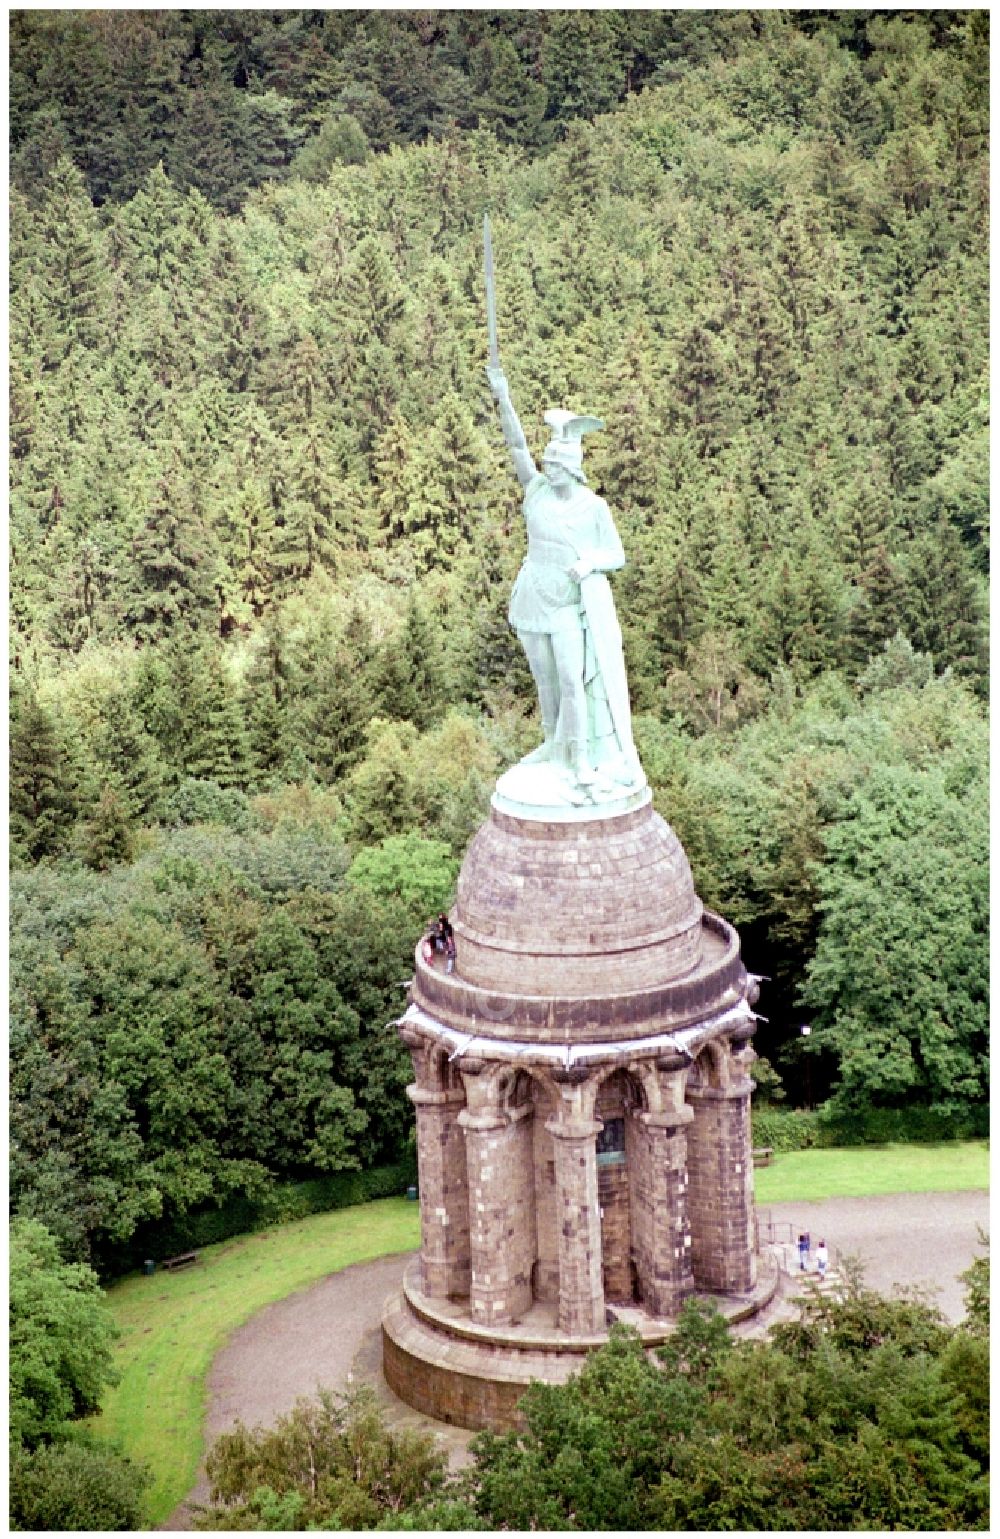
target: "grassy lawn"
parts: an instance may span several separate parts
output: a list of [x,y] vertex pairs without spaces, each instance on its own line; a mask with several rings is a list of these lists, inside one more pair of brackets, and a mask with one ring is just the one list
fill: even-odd
[[[123,1335],[117,1350],[122,1378],[91,1427],[153,1470],[154,1482],[146,1499],[149,1525],[161,1524],[194,1486],[201,1454],[207,1370],[232,1331],[258,1310],[350,1264],[416,1248],[419,1242],[418,1205],[397,1197],[320,1215],[203,1249],[199,1266],[182,1272],[129,1277],[111,1288],[107,1297]],[[774,1164],[754,1172],[758,1204],[909,1192],[975,1189],[988,1187],[988,1143],[980,1141],[932,1146],[892,1145],[876,1148],[813,1150],[775,1155]]]
[[161,1524],[194,1486],[201,1454],[206,1380],[211,1362],[232,1331],[262,1307],[351,1264],[414,1249],[419,1245],[418,1205],[396,1197],[316,1216],[203,1249],[198,1266],[174,1273],[157,1272],[153,1277],[134,1275],[111,1287],[107,1297],[122,1334],[118,1349],[121,1382],[107,1394],[101,1415],[91,1423],[92,1431],[117,1443],[130,1456],[149,1465],[155,1480],[146,1497],[149,1525]]
[[836,1197],[876,1196],[897,1193],[986,1189],[989,1185],[989,1146],[986,1140],[933,1145],[891,1144],[885,1146],[842,1149],[817,1149],[776,1154],[773,1164],[754,1171],[755,1196],[758,1204],[815,1200]]

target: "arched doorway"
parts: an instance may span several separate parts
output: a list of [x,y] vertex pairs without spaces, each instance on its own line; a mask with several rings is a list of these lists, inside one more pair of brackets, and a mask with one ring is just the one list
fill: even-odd
[[634,1174],[629,1156],[634,1140],[630,1124],[642,1098],[639,1088],[628,1072],[617,1070],[601,1083],[596,1099],[595,1116],[604,1125],[596,1140],[598,1196],[601,1220],[602,1271],[605,1299],[610,1304],[631,1304],[637,1301],[639,1292],[632,1231],[631,1193]]

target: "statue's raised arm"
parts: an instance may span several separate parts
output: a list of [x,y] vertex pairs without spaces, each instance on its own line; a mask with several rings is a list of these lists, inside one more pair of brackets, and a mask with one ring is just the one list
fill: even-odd
[[500,363],[490,363],[485,367],[491,390],[498,405],[502,430],[511,455],[520,485],[525,489],[538,471],[529,449],[521,424],[512,403],[508,383]]

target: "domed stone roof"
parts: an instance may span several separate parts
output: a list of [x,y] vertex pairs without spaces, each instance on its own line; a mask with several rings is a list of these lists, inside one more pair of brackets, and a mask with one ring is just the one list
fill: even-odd
[[649,805],[618,816],[563,823],[517,818],[495,808],[472,841],[461,870],[453,919],[463,978],[483,988],[539,996],[598,996],[638,990],[681,980],[696,970],[701,959],[703,906],[695,891],[689,864],[675,832]]

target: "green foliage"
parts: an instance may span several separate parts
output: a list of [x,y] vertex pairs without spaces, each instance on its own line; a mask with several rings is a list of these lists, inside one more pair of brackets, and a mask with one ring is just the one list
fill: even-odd
[[84,825],[82,858],[85,864],[99,871],[108,870],[113,864],[129,861],[134,847],[127,811],[117,791],[111,785],[104,785],[92,819]]
[[845,1298],[815,1296],[803,1304],[800,1320],[774,1328],[766,1340],[730,1342],[724,1319],[710,1307],[689,1303],[678,1318],[676,1331],[652,1363],[634,1334],[615,1327],[606,1346],[591,1354],[581,1372],[561,1387],[533,1385],[521,1400],[522,1431],[478,1436],[472,1446],[476,1463],[431,1500],[419,1503],[397,1527],[429,1526],[432,1513],[448,1518],[475,1512],[475,1527],[607,1531],[841,1530],[984,1527],[988,1520],[983,1378],[961,1383],[958,1374],[984,1344],[962,1329],[948,1328],[938,1313],[916,1297],[881,1298],[849,1268]]
[[56,851],[72,821],[73,801],[68,768],[51,718],[35,698],[16,694],[12,702],[9,765],[11,839],[14,860],[36,861]]
[[213,824],[243,832],[249,831],[252,824],[252,817],[246,796],[236,789],[223,787],[210,778],[189,777],[182,781],[166,800],[164,808],[165,819],[176,827],[197,824]]
[[[978,14],[655,12],[16,12],[11,23],[11,856],[31,880],[15,894],[12,959],[13,1191],[16,1210],[46,1216],[74,1255],[274,1179],[396,1158],[410,1127],[404,1054],[391,1033],[419,919],[445,901],[445,876],[485,814],[495,774],[534,744],[533,689],[505,607],[524,546],[513,485],[482,376],[480,215],[493,211],[501,337],[516,399],[536,451],[542,411],[555,400],[603,414],[588,471],[617,518],[630,563],[616,578],[642,760],[707,902],[740,926],[748,964],[769,978],[758,1042],[794,1102],[837,1096],[821,1137],[895,1136],[911,1112],[944,1135],[975,1125],[984,1099],[987,446],[988,23]],[[797,1028],[806,1006],[815,1024],[806,1060]]]
[[896,1143],[932,1143],[989,1136],[989,1109],[985,1103],[965,1106],[949,1112],[933,1107],[914,1105],[892,1107],[876,1106],[866,1103],[855,1106],[845,1105],[841,1097],[828,1102],[815,1113],[816,1142],[817,1146],[842,1147]]
[[10,1225],[9,1316],[10,1440],[29,1449],[64,1434],[67,1423],[96,1410],[103,1387],[114,1381],[113,1348],[117,1333],[98,1286],[97,1277],[88,1266],[63,1261],[55,1237],[39,1222],[23,1219]]
[[450,854],[448,846],[439,840],[430,840],[411,832],[403,835],[390,836],[376,845],[363,850],[356,856],[347,873],[346,881],[365,888],[378,896],[399,898],[422,914],[435,913],[447,907],[452,897],[459,864]]
[[269,1178],[384,1164],[398,1157],[408,1131],[408,1055],[389,1024],[401,1007],[400,980],[410,976],[416,922],[411,904],[341,883],[347,860],[338,845],[285,831],[255,838],[183,830],[132,868],[95,876],[36,872],[21,879],[11,902],[17,939],[12,947],[12,1163],[16,1210],[45,1218],[77,1255],[121,1244],[147,1219],[169,1222],[239,1190],[260,1193]]
[[338,1398],[323,1390],[316,1402],[301,1401],[271,1429],[249,1429],[242,1424],[218,1438],[208,1454],[207,1465],[213,1504],[195,1521],[199,1529],[245,1530],[304,1528],[366,1529],[376,1527],[381,1517],[409,1507],[441,1484],[447,1457],[435,1448],[431,1433],[409,1429],[390,1430],[370,1388],[365,1387]]
[[966,1286],[966,1304],[967,1326],[972,1334],[988,1338],[990,1314],[990,1260],[988,1250],[989,1244],[988,1237],[980,1230],[979,1241],[987,1254],[976,1258],[962,1276]]
[[861,1104],[925,1103],[947,1115],[984,1098],[987,1015],[986,941],[987,916],[985,787],[977,783],[957,797],[941,771],[897,768],[876,773],[851,798],[842,820],[826,835],[827,860],[817,879],[821,917],[816,953],[809,967],[802,999],[815,1010],[812,1046],[831,1045],[840,1067],[835,1104],[851,1111]]
[[33,1532],[94,1532],[137,1531],[143,1526],[144,1510],[143,1495],[149,1479],[145,1471],[113,1451],[73,1440],[14,1452],[10,1468],[9,1511],[11,1530]]
[[820,1142],[820,1130],[818,1126],[816,1113],[802,1110],[787,1110],[769,1106],[753,1105],[752,1112],[752,1138],[755,1147],[769,1147],[778,1153],[814,1147]]
[[253,1192],[233,1192],[219,1203],[162,1221],[140,1225],[126,1244],[104,1247],[97,1259],[103,1277],[117,1277],[140,1268],[145,1260],[161,1260],[188,1250],[202,1248],[279,1223],[287,1223],[316,1214],[361,1205],[380,1198],[401,1195],[418,1180],[415,1153],[411,1149],[409,1157],[397,1163],[360,1170],[348,1170],[300,1181],[274,1181]]

